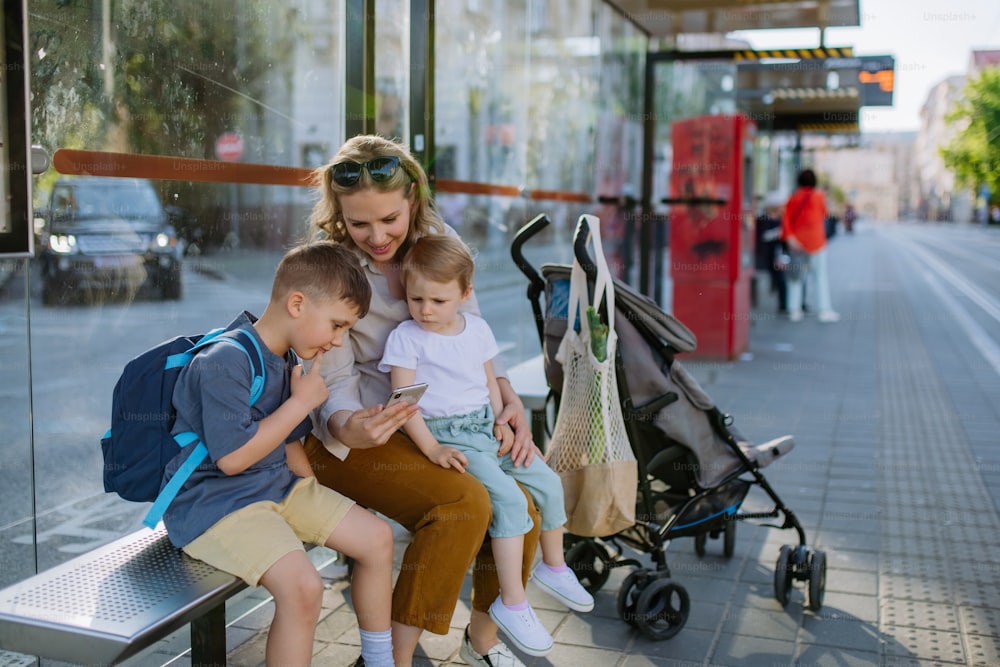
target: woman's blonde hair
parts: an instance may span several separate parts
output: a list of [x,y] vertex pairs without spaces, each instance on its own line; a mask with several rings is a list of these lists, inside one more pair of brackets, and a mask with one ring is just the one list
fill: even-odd
[[[387,192],[406,188],[405,194],[410,200],[410,224],[402,250],[409,246],[415,238],[434,232],[439,233],[444,230],[443,221],[434,206],[426,173],[418,162],[404,145],[377,135],[358,135],[346,141],[334,157],[326,164],[312,171],[311,183],[319,190],[320,198],[313,207],[310,222],[314,236],[318,232],[337,242],[349,242],[353,244],[347,231],[340,202],[340,196],[361,190],[370,189]],[[367,169],[363,169],[358,182],[350,186],[342,186],[333,181],[331,166],[344,161],[364,163],[374,158],[392,156],[399,158],[401,167],[385,182],[377,182],[372,179]]]

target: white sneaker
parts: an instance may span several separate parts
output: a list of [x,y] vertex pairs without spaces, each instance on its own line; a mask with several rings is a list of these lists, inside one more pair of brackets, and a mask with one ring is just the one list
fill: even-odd
[[472,647],[468,626],[465,631],[459,655],[469,665],[475,667],[525,667],[524,663],[501,641],[488,650],[486,654],[481,655]]
[[555,572],[540,562],[534,570],[531,578],[542,590],[574,611],[583,612],[590,612],[594,606],[594,598],[580,583],[572,569],[568,568],[561,572]]
[[504,606],[499,596],[489,608],[490,616],[507,637],[522,651],[532,656],[546,656],[553,647],[553,640],[551,636],[538,619],[530,605],[522,610],[511,610]]
[[790,311],[788,317],[791,322],[800,322],[803,318],[803,312],[800,310],[796,311]]
[[841,316],[838,312],[829,310],[819,312],[818,317],[818,321],[822,323],[834,323],[840,321]]

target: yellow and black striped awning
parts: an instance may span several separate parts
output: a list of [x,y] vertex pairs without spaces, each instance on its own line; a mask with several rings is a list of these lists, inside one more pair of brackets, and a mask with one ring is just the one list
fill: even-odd
[[785,49],[751,50],[737,51],[734,55],[734,61],[757,61],[767,59],[795,59],[802,60],[811,59],[844,58],[853,57],[853,47],[819,47],[815,48]]
[[797,129],[801,132],[824,133],[832,134],[833,133],[859,133],[859,124],[856,122],[826,123],[804,123],[797,125]]

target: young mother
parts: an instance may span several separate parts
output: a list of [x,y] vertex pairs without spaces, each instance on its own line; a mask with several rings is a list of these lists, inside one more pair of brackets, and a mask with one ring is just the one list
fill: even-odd
[[[373,289],[370,311],[348,334],[350,342],[325,354],[321,369],[331,394],[319,411],[314,432],[305,445],[318,481],[405,526],[412,534],[394,590],[392,608],[394,655],[398,667],[409,667],[422,630],[447,634],[465,574],[475,558],[471,617],[460,654],[469,665],[523,665],[497,637],[497,629],[487,610],[500,591],[486,533],[491,517],[488,493],[473,476],[432,464],[399,429],[417,409],[405,404],[382,409],[390,391],[389,376],[377,370],[389,332],[409,315],[399,274],[399,262],[412,240],[424,234],[452,233],[433,208],[426,172],[402,145],[377,136],[358,136],[347,141],[329,164],[315,171],[314,182],[321,196],[312,213],[314,232],[352,247],[358,254]],[[508,423],[515,431],[512,460],[526,465],[537,453],[521,401],[506,379],[500,360],[494,360],[505,408],[496,420]],[[525,538],[524,580],[529,574],[539,535],[539,512],[526,492],[535,527]],[[478,314],[477,301],[473,295],[462,308]]]

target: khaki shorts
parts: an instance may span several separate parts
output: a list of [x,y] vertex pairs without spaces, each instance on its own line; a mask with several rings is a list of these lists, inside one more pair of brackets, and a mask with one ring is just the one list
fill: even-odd
[[201,535],[183,548],[184,552],[219,569],[238,576],[251,586],[257,586],[261,578],[280,558],[293,551],[304,550],[303,543],[323,545],[355,502],[328,488],[319,485],[314,477],[301,479],[282,502],[261,501],[244,507],[222,518]]

